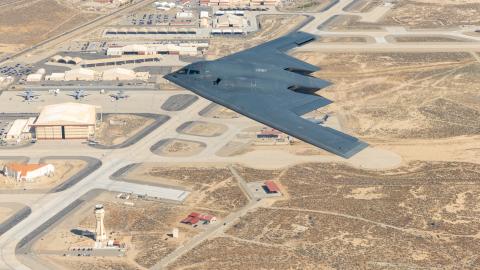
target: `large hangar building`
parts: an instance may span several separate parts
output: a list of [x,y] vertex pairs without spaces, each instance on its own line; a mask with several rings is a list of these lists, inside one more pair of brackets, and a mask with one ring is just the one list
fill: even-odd
[[93,137],[95,133],[96,117],[96,107],[88,104],[70,103],[58,104],[45,106],[34,124],[36,138],[39,140],[50,140],[73,139],[88,139]]

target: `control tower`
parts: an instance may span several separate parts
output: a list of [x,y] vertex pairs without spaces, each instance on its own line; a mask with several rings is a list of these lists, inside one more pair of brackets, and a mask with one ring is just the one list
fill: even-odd
[[95,240],[98,242],[102,242],[107,240],[107,237],[104,226],[104,217],[105,213],[104,206],[101,204],[96,204],[95,207],[94,211],[96,220],[96,229]]

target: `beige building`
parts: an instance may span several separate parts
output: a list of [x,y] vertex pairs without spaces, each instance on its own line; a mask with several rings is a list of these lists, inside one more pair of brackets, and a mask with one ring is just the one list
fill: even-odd
[[243,17],[231,14],[227,14],[217,17],[217,20],[216,27],[221,28],[230,28],[228,27],[237,28],[242,28],[246,19]]
[[108,80],[106,81],[113,80],[146,80],[150,77],[149,72],[136,72],[130,69],[120,68],[113,68],[111,69],[105,70],[102,74],[102,80]]
[[65,72],[65,81],[91,81],[96,79],[97,75],[95,71],[90,69],[83,68],[80,68],[71,70]]
[[36,138],[40,140],[65,139],[88,139],[93,137],[95,132],[96,116],[96,110],[95,106],[86,104],[72,103],[64,103],[45,106],[34,124],[35,130]]

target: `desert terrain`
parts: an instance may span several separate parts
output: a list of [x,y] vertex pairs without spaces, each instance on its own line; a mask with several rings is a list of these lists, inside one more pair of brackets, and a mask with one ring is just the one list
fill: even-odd
[[224,215],[243,206],[247,203],[246,199],[232,175],[231,171],[226,167],[221,165],[213,166],[208,163],[204,165],[198,164],[189,167],[185,166],[168,166],[156,163],[144,163],[137,166],[128,173],[125,177],[126,181],[141,182],[145,182],[149,184],[159,185],[174,186],[186,188],[193,192],[186,201],[186,204],[197,206],[213,211],[220,216]]
[[0,37],[0,52],[12,52],[21,50],[49,38],[62,33],[95,18],[98,14],[82,12],[71,8],[56,0],[32,0],[30,1],[20,1],[16,4],[8,5],[0,10],[0,31],[2,34]]
[[167,156],[182,157],[191,156],[195,155],[199,153],[206,147],[205,143],[196,141],[180,139],[164,139],[151,147],[151,151],[155,154],[162,156]]
[[427,160],[452,160],[478,162],[478,139],[480,135],[480,124],[478,120],[480,115],[480,80],[477,75],[480,71],[480,62],[469,52],[447,53],[302,53],[294,54],[301,59],[324,67],[314,75],[334,83],[334,84],[318,93],[336,102],[320,110],[326,112],[330,110],[335,111],[344,129],[363,138],[373,144],[388,148],[390,143],[394,144],[391,148],[408,160],[415,157]]
[[371,22],[363,21],[360,14],[372,11],[376,7],[381,5],[384,1],[358,1],[345,10],[350,13],[337,15],[333,17],[320,27],[323,29],[334,30],[379,30],[384,26],[396,26],[414,29],[432,29],[453,28],[468,25],[478,25],[480,21],[477,15],[480,10],[480,4],[476,1],[459,1],[415,0],[406,0],[404,1],[397,1],[377,22]]
[[[303,164],[279,171],[268,171],[260,175],[279,181],[286,196],[271,201],[270,205],[251,212],[230,227],[225,233],[198,246],[171,265],[170,269],[182,269],[193,267],[220,269],[231,266],[237,269],[260,268],[266,264],[275,269],[301,268],[306,269],[356,268],[369,269],[400,269],[447,267],[468,269],[475,265],[478,251],[479,211],[479,165],[470,163],[440,162],[412,162],[397,169],[380,172],[361,170],[338,164]],[[249,173],[255,175],[259,174],[248,168]],[[243,261],[244,257],[249,257],[248,262]]]

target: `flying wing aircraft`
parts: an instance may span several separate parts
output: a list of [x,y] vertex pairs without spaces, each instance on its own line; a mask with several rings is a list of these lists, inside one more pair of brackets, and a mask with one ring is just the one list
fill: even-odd
[[39,97],[37,96],[41,96],[40,95],[36,93],[31,90],[26,90],[21,94],[17,95],[24,98],[24,101],[29,102],[33,101]]
[[87,93],[83,90],[76,90],[71,93],[72,94],[66,94],[73,97],[77,100],[82,99],[90,94]]
[[348,159],[369,145],[356,138],[328,127],[320,126],[300,116],[304,114],[333,102],[315,93],[331,84],[329,82],[310,76],[311,73],[320,70],[315,66],[307,63],[285,54],[289,50],[314,40],[315,36],[301,32],[296,32],[260,45],[213,61],[202,61],[191,64],[173,73],[167,74],[165,78],[201,96],[264,124],[311,144]]

